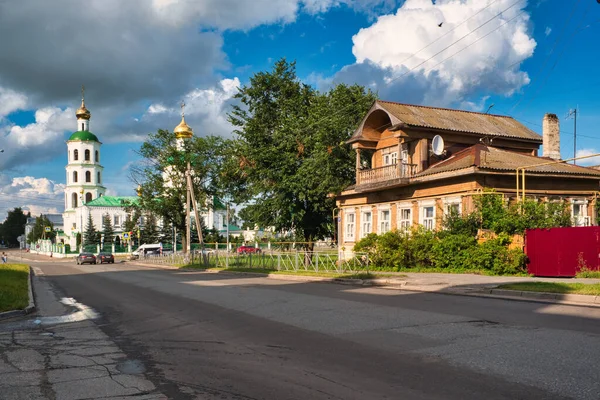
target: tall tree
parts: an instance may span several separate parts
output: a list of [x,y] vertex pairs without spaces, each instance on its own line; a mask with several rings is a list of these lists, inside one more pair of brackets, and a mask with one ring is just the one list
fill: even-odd
[[140,200],[139,205],[141,209],[152,213],[157,217],[162,219],[163,225],[175,227],[178,232],[185,233],[186,182],[185,173],[188,161],[191,163],[193,187],[197,202],[200,207],[216,194],[218,188],[216,184],[219,178],[220,167],[223,163],[224,149],[230,145],[231,141],[216,136],[199,137],[195,136],[185,141],[183,150],[178,149],[175,135],[167,130],[161,130],[151,135],[143,145],[138,153],[143,157],[143,161],[131,169],[131,177],[134,182],[139,185],[138,190]]
[[237,145],[232,153],[225,157],[228,163],[224,176],[224,180],[238,203],[249,202],[242,214],[247,225],[256,224],[262,227],[274,227],[278,231],[293,231],[296,237],[308,243],[305,247],[312,251],[312,242],[332,235],[332,211],[335,205],[333,195],[354,181],[354,153],[345,143],[375,99],[375,94],[358,85],[348,86],[339,84],[326,93],[318,92],[297,78],[295,64],[282,59],[275,64],[272,71],[256,73],[250,80],[250,84],[241,88],[236,97],[240,102],[229,115],[229,121],[236,127]]
[[89,214],[84,234],[84,245],[96,245],[100,243],[99,237],[99,233],[94,225],[93,219],[90,212]]
[[[26,238],[28,243],[33,243],[37,242],[37,240],[45,238],[54,241],[56,234],[54,227],[51,221],[44,215],[40,215],[40,216],[36,218],[36,221],[31,231]],[[46,227],[50,227],[50,232],[46,232]]]
[[113,242],[115,233],[112,225],[111,218],[109,214],[105,214],[103,217],[103,228],[102,232],[103,236],[103,243],[106,247],[106,245],[110,246]]
[[145,221],[143,227],[141,230],[140,244],[148,244],[146,243],[152,244],[158,242],[159,235],[156,217],[151,213],[147,213],[145,216]]
[[17,239],[20,235],[24,234],[24,227],[27,221],[27,217],[20,206],[12,210],[8,211],[8,215],[5,221],[0,224],[0,237],[6,246],[15,246],[19,244]]

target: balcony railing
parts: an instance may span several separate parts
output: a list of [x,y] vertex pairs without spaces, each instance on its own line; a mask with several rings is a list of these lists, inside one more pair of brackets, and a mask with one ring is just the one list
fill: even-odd
[[400,163],[371,169],[359,170],[357,182],[357,185],[371,184],[383,182],[396,179],[409,178],[415,175],[417,164],[410,164]]

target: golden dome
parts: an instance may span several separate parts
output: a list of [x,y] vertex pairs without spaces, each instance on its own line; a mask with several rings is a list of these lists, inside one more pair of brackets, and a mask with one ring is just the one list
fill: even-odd
[[193,131],[191,127],[185,122],[184,113],[185,103],[181,102],[182,114],[182,119],[180,123],[174,130],[177,139],[188,139],[192,137],[193,135]]
[[76,114],[77,119],[84,119],[89,120],[91,116],[91,114],[90,112],[85,106],[84,100],[82,99],[81,107],[77,109]]
[[81,106],[76,112],[76,117],[79,119],[84,119],[89,120],[91,116],[91,114],[89,110],[85,107],[84,96],[84,88],[83,84],[81,89],[82,95],[82,99]]
[[174,130],[175,136],[179,139],[187,139],[192,137],[193,135],[193,131],[191,127],[186,123],[184,118],[182,115],[182,119],[180,123]]

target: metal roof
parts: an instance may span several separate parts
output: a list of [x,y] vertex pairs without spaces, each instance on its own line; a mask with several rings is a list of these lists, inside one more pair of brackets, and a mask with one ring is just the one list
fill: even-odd
[[418,176],[422,176],[463,169],[474,166],[481,170],[509,171],[512,172],[524,167],[527,172],[543,174],[586,175],[591,176],[600,177],[600,170],[575,165],[562,162],[556,163],[552,159],[533,156],[526,154],[478,144],[463,150],[421,172]]
[[[453,109],[432,107],[399,103],[377,100],[365,120],[375,110],[380,109],[386,112],[409,127],[427,128],[437,130],[443,130],[477,134],[489,136],[497,136],[523,139],[541,143],[543,137],[517,121],[513,117]],[[351,140],[360,138],[363,131],[359,129],[353,136]]]
[[124,207],[130,204],[137,204],[139,198],[135,196],[101,196],[89,202],[85,203],[85,206],[100,207]]

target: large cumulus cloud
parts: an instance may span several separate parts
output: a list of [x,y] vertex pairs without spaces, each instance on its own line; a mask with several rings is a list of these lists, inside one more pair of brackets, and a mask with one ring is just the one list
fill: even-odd
[[509,96],[530,82],[526,72],[520,70],[521,62],[532,56],[536,43],[529,33],[529,15],[523,11],[528,2],[524,0],[512,6],[515,0],[439,0],[434,3],[430,0],[407,0],[395,13],[379,17],[372,25],[359,31],[353,38],[353,53],[356,59],[356,64],[344,67],[331,81],[370,83],[371,88],[378,90],[380,97],[392,100],[440,105],[462,104],[474,95],[486,96],[492,93]]

